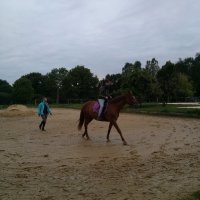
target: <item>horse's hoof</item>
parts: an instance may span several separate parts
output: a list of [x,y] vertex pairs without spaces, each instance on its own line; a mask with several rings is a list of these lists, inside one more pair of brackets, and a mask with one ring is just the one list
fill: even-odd
[[127,145],[129,144],[125,141],[123,141],[123,145]]
[[112,142],[108,139],[107,142],[108,143]]

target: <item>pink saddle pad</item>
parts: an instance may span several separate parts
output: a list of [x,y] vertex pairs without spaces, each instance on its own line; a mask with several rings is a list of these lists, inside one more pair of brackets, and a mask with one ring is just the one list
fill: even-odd
[[97,100],[93,106],[93,112],[97,112],[97,114],[100,108],[100,105],[99,104]]

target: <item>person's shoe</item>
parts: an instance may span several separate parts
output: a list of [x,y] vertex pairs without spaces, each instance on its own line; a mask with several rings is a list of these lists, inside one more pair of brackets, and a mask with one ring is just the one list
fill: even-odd
[[42,124],[40,124],[39,127],[40,131],[42,128]]
[[44,129],[42,129],[42,131],[47,131]]

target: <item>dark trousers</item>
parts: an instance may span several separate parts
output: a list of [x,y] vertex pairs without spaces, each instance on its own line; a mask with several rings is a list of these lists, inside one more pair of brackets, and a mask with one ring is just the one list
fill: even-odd
[[39,126],[40,129],[43,130],[44,130],[45,124],[46,126],[47,116],[49,115],[41,115],[42,120]]

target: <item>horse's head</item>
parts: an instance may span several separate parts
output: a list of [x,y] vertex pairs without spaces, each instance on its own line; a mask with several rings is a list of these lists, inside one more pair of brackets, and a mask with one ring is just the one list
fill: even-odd
[[126,97],[127,103],[127,104],[132,105],[137,104],[138,103],[136,97],[135,99],[135,95],[134,97],[131,91],[129,91],[126,96],[127,98]]

